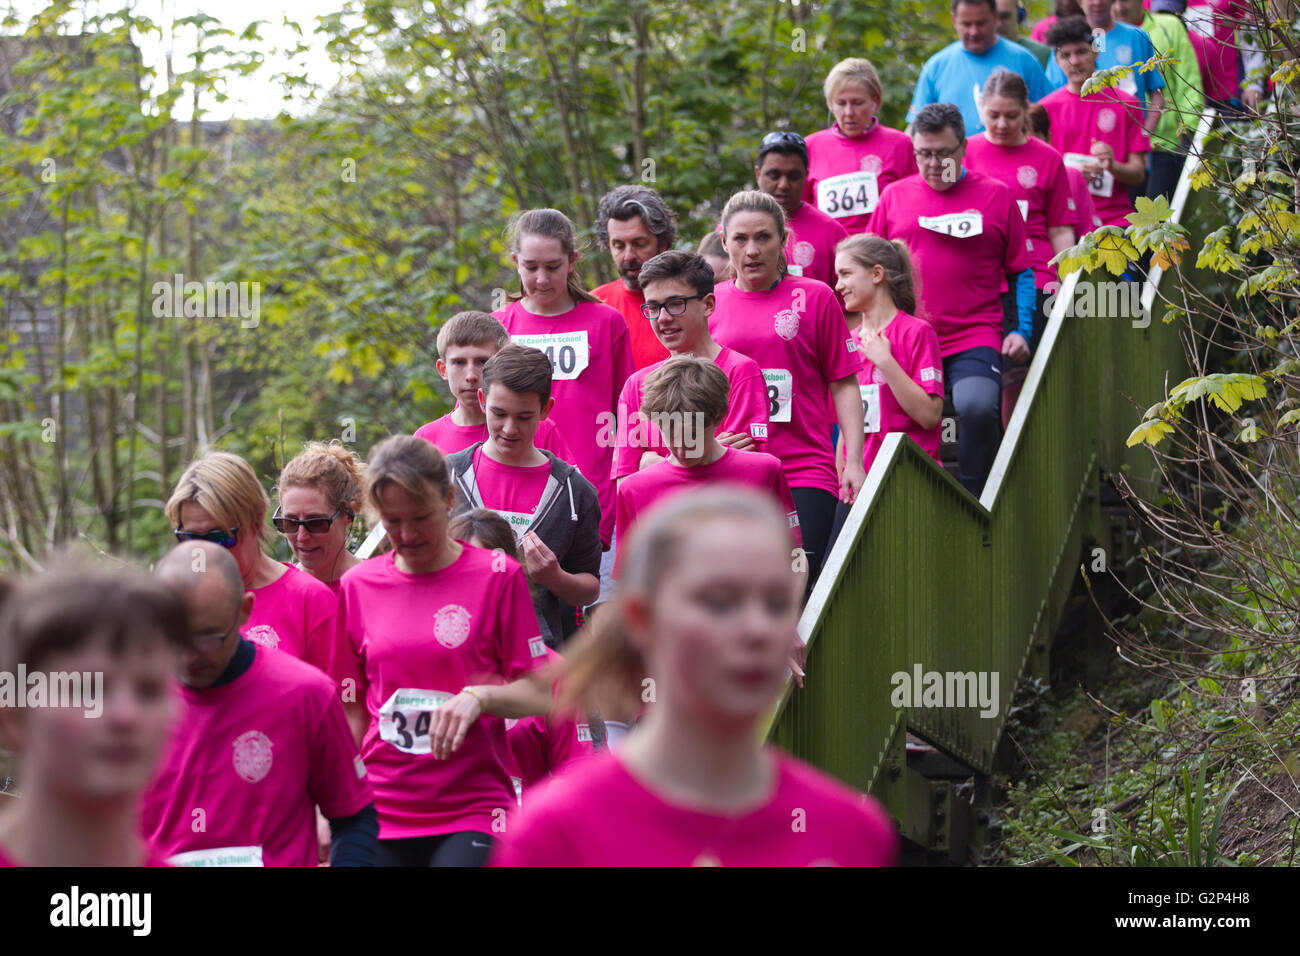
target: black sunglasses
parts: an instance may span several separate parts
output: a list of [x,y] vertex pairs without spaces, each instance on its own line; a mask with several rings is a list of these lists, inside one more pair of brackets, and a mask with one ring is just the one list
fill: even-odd
[[228,549],[233,548],[237,542],[238,528],[218,529],[200,533],[185,531],[176,527],[174,534],[178,542],[183,542],[198,540],[210,542]]
[[346,512],[350,521],[354,516],[352,512],[341,506],[331,516],[302,519],[287,518],[282,516],[279,507],[271,520],[274,527],[286,536],[296,534],[300,527],[305,527],[309,534],[322,534],[328,532],[333,521],[342,513]]

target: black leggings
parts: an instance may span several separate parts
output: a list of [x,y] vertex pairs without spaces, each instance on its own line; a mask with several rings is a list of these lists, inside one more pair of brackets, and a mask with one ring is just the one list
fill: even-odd
[[825,490],[805,487],[793,487],[791,492],[799,519],[803,547],[808,563],[808,587],[806,593],[810,593],[819,575],[826,555],[834,542],[831,534],[836,512],[837,498]]
[[380,867],[480,867],[485,865],[489,854],[496,841],[491,837],[473,830],[428,836],[378,840],[374,865]]

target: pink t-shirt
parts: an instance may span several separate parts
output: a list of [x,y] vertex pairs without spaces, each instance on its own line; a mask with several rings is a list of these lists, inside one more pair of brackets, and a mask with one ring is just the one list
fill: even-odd
[[[489,435],[486,424],[466,426],[456,425],[452,420],[452,413],[426,424],[415,431],[414,436],[427,440],[446,455],[451,455],[480,442],[487,442]],[[548,417],[540,422],[534,437],[534,447],[550,451],[562,461],[573,463],[572,452],[552,418]]]
[[[858,374],[864,409],[864,469],[869,470],[886,435],[893,432],[904,432],[938,462],[940,455],[941,425],[928,429],[922,428],[901,406],[880,370],[867,359],[860,328],[852,332],[860,344],[859,352],[862,356],[862,369]],[[890,345],[891,355],[907,375],[929,395],[944,396],[943,366],[937,335],[930,324],[900,310],[882,331]]]
[[811,865],[888,866],[896,862],[899,842],[897,827],[875,799],[860,793],[788,755],[769,749],[776,771],[775,791],[760,806],[731,816],[670,802],[631,774],[616,754],[601,754],[585,762],[523,806],[516,821],[511,822],[491,861],[493,866],[807,866]]
[[735,484],[755,488],[770,493],[786,513],[795,546],[802,547],[802,540],[797,511],[780,461],[768,453],[741,451],[726,446],[723,456],[708,465],[684,466],[667,461],[659,462],[626,478],[617,489],[617,525],[620,542],[642,514],[660,500],[681,491],[713,484]]
[[[718,433],[741,433],[749,435],[755,441],[751,450],[762,451],[766,445],[769,419],[767,387],[760,367],[754,361],[729,348],[722,347],[714,362],[727,375],[730,386],[728,413],[718,429]],[[657,427],[639,414],[643,396],[645,380],[661,363],[634,372],[627,380],[619,400],[619,430],[616,436],[613,477],[617,479],[638,471],[642,454],[649,450],[667,458],[669,452]]]
[[254,603],[249,619],[241,629],[243,637],[265,648],[285,652],[323,670],[328,666],[337,602],[335,592],[309,573],[285,563],[286,571],[277,580],[263,587],[250,590],[254,597]]
[[795,215],[787,219],[787,242],[785,248],[786,261],[792,268],[798,266],[801,276],[818,280],[833,288],[836,284],[834,266],[835,248],[848,234],[844,226],[809,202],[804,201]]
[[1050,28],[1057,20],[1056,15],[1049,15],[1036,23],[1031,31],[1030,38],[1040,43],[1046,44],[1046,39],[1047,33]]
[[[1099,140],[1112,146],[1116,162],[1126,162],[1133,153],[1145,153],[1151,150],[1150,142],[1140,123],[1141,109],[1136,98],[1118,88],[1106,88],[1084,97],[1071,93],[1067,87],[1062,87],[1040,100],[1050,119],[1052,145],[1062,154],[1066,165],[1079,165],[1089,160],[1092,143]],[[1134,211],[1127,187],[1110,173],[1100,173],[1089,185],[1098,215],[1106,225],[1128,226],[1125,217]]]
[[351,678],[371,717],[361,748],[375,792],[381,840],[465,831],[492,834],[503,809],[514,806],[504,719],[484,714],[471,726],[461,748],[444,761],[430,754],[430,712],[469,685],[510,683],[544,663],[545,648],[522,568],[509,557],[463,544],[463,553],[448,567],[426,574],[406,574],[396,567],[393,553],[375,556],[343,575],[339,606],[340,637],[331,675],[341,682]]
[[[560,774],[576,761],[591,756],[594,752],[591,730],[586,717],[575,713],[553,712],[519,719],[506,719],[507,739],[512,760],[512,774],[520,779],[523,791]],[[547,664],[561,660],[559,653],[547,648]]]
[[627,324],[620,313],[604,303],[580,301],[571,311],[555,316],[540,316],[526,310],[518,300],[494,314],[509,332],[513,343],[538,348],[551,358],[553,370],[552,396],[557,400],[551,415],[571,446],[575,457],[571,462],[596,488],[602,513],[601,539],[607,549],[613,534],[614,483],[611,474],[618,397],[628,376],[634,371]]
[[767,386],[769,421],[767,452],[782,460],[789,486],[819,488],[839,497],[839,484],[829,437],[831,425],[827,411],[830,384],[857,373],[860,363],[841,308],[831,290],[822,282],[789,275],[770,290],[749,292],[739,289],[733,280],[715,286],[716,306],[709,320],[713,340],[751,358],[762,370]]
[[809,156],[809,173],[803,196],[804,200],[831,216],[850,234],[865,232],[879,196],[889,184],[918,172],[911,140],[905,133],[882,125],[877,118],[866,132],[853,138],[842,135],[837,125],[812,133],[806,140]]
[[1077,222],[1075,227],[1076,241],[1081,240],[1084,235],[1103,224],[1097,213],[1087,182],[1080,170],[1066,166],[1065,171],[1075,207]]
[[1026,225],[1036,288],[1042,289],[1049,283],[1058,279],[1056,269],[1048,264],[1055,254],[1048,235],[1048,228],[1075,225],[1076,217],[1064,165],[1059,153],[1045,142],[1030,137],[1022,146],[1009,147],[992,144],[983,132],[969,138],[964,164],[969,169],[983,173],[1001,182],[1010,189]]
[[[1181,18],[1187,28],[1190,41],[1196,54],[1203,79],[1206,98],[1226,101],[1239,97],[1241,89],[1238,67],[1238,47],[1236,32],[1238,24],[1247,25],[1253,20],[1251,8],[1238,0],[1198,0],[1189,3]],[[1181,63],[1176,69],[1185,69]]]
[[551,472],[551,465],[549,460],[544,464],[533,466],[518,466],[497,462],[484,453],[481,446],[474,454],[471,462],[483,507],[505,514],[519,513],[530,516],[539,505]]
[[161,769],[142,800],[143,834],[173,863],[199,866],[242,865],[316,866],[318,857],[315,807],[328,818],[352,816],[374,801],[365,766],[359,755],[332,680],[289,656],[258,649],[250,669],[227,684],[201,690],[179,687],[187,709],[175,730]]
[[964,171],[958,182],[945,192],[935,191],[919,174],[897,182],[886,190],[872,218],[871,231],[887,239],[902,239],[908,246],[919,283],[921,316],[935,327],[944,357],[977,347],[1001,348],[1004,321],[1001,298],[1008,274],[1020,273],[1030,265],[1024,221],[1009,189],[996,179],[974,171]]

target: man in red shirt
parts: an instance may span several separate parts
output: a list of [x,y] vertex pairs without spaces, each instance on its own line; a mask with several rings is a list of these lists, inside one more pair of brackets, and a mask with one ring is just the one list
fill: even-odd
[[675,216],[654,189],[638,185],[623,185],[609,192],[601,199],[596,218],[599,241],[609,250],[620,278],[593,289],[593,294],[623,315],[629,329],[634,365],[639,369],[666,359],[669,353],[658,339],[650,322],[640,311],[645,299],[637,277],[643,263],[673,246],[676,236]]

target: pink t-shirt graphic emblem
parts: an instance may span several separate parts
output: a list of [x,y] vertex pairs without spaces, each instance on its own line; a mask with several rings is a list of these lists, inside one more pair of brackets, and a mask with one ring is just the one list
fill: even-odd
[[1021,165],[1017,171],[1017,181],[1024,189],[1031,189],[1037,184],[1038,178],[1038,173],[1036,168],[1031,165]]
[[270,649],[276,649],[280,642],[280,637],[273,627],[269,625],[257,625],[249,629],[246,635],[247,639]]
[[1116,115],[1114,111],[1110,109],[1104,109],[1099,112],[1097,119],[1097,124],[1100,129],[1105,132],[1109,132],[1115,129],[1116,123]]
[[874,175],[879,175],[883,169],[883,164],[880,156],[873,154],[862,157],[860,164],[861,171],[865,171]]
[[788,341],[796,337],[798,333],[800,321],[799,316],[795,311],[787,309],[777,313],[774,320],[774,329],[779,336]]
[[470,634],[470,614],[466,609],[458,605],[446,605],[435,614],[434,633],[437,640],[445,647],[453,649],[464,643]]
[[250,783],[257,783],[266,777],[272,766],[272,742],[260,731],[252,730],[241,735],[232,743],[234,767],[241,778]]
[[796,264],[805,268],[813,264],[815,257],[815,249],[811,242],[799,241],[794,245],[794,259]]

